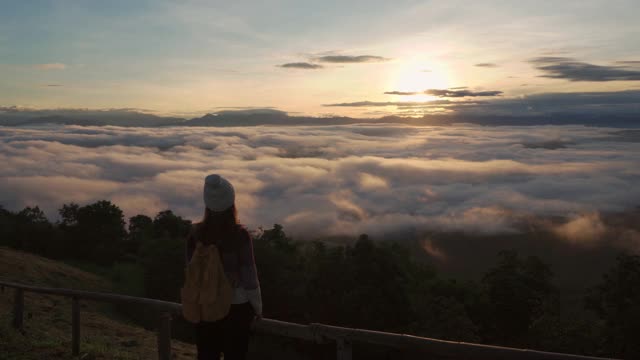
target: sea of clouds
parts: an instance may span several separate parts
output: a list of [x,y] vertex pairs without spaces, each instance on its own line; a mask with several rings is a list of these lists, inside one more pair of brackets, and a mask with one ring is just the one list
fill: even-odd
[[485,127],[469,125],[428,127],[375,125],[220,128],[188,127],[139,128],[64,126],[0,127],[0,205],[12,210],[39,205],[51,219],[57,219],[57,209],[69,202],[84,204],[103,199],[115,202],[129,217],[140,213],[152,216],[166,208],[195,221],[203,214],[202,183],[206,174],[219,173],[235,184],[240,220],[252,228],[281,223],[289,233],[302,237],[365,233],[381,235],[413,229],[459,230],[485,234],[517,231],[514,222],[528,216],[565,216],[572,220],[557,231],[573,234],[600,228],[598,213],[630,210],[640,205],[640,131],[576,126]]

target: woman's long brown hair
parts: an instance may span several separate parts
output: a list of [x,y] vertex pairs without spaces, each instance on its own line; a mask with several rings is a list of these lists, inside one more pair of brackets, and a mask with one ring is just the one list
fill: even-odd
[[195,236],[196,241],[201,242],[205,245],[214,244],[221,249],[228,249],[233,247],[235,243],[234,239],[238,229],[237,211],[235,205],[223,211],[217,212],[212,211],[206,207],[203,219],[196,227]]

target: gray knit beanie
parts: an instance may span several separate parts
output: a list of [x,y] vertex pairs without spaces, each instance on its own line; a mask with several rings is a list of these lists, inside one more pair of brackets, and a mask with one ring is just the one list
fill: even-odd
[[235,192],[233,187],[229,181],[217,174],[212,174],[205,177],[204,192],[204,201],[207,208],[215,212],[223,211],[231,207],[235,201]]

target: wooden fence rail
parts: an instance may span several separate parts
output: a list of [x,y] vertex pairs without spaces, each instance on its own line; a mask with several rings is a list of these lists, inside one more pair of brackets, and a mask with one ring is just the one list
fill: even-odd
[[[409,335],[340,327],[314,323],[305,325],[269,319],[263,319],[255,324],[254,330],[259,333],[287,337],[317,343],[335,343],[337,360],[352,360],[352,343],[376,344],[398,349],[412,350],[427,354],[455,359],[516,360],[604,360],[605,358],[592,357],[495,346],[442,340]],[[80,351],[80,300],[89,300],[101,302],[127,304],[140,304],[154,308],[159,312],[158,341],[158,360],[171,360],[171,320],[173,316],[181,316],[181,305],[173,302],[108,293],[95,292],[58,288],[38,287],[29,285],[0,281],[0,287],[15,288],[12,324],[15,328],[22,329],[24,312],[24,293],[29,292],[70,297],[72,301],[72,355],[78,355]]]

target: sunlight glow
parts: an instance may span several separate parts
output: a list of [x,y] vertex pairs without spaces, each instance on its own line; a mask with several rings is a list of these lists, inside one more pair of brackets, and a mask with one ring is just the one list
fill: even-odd
[[397,69],[390,73],[388,85],[389,91],[413,92],[420,93],[414,95],[392,95],[404,101],[428,101],[435,100],[438,98],[430,95],[419,94],[427,89],[446,89],[451,85],[447,75],[448,69],[440,64],[419,59],[410,59],[398,64]]

